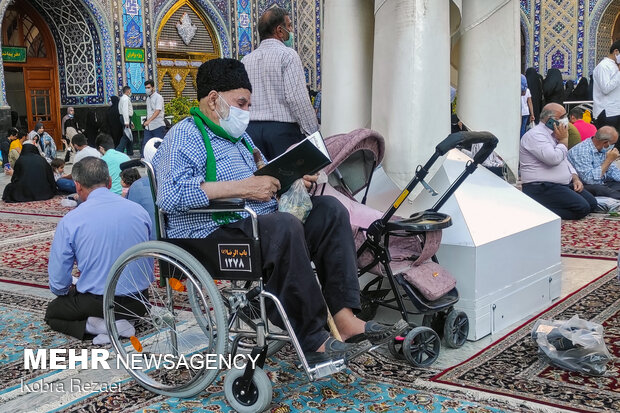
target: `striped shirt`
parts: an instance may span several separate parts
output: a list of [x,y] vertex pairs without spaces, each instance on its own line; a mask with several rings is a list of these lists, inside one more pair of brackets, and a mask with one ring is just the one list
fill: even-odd
[[[202,135],[190,116],[175,125],[167,134],[152,161],[157,180],[157,204],[168,216],[166,232],[168,238],[204,238],[217,229],[219,225],[211,218],[211,214],[190,214],[186,212],[190,209],[202,208],[209,205],[209,199],[200,186],[205,180],[207,155]],[[237,181],[250,177],[257,169],[252,155],[241,139],[235,144],[228,140],[218,137],[207,128],[216,161],[216,173],[217,181]],[[277,210],[277,202],[273,199],[267,202],[249,200],[245,203],[258,214],[268,214]],[[245,133],[243,137],[254,147],[251,138]],[[247,217],[248,213],[242,212],[241,217]]]
[[315,132],[319,129],[315,110],[312,106],[306,86],[306,81],[303,67],[299,56],[295,50],[286,46],[280,41],[276,39],[264,39],[256,50],[245,56],[242,60],[252,85],[252,105],[250,109],[250,117],[252,121],[274,121],[292,123],[297,123],[304,134],[309,135]]

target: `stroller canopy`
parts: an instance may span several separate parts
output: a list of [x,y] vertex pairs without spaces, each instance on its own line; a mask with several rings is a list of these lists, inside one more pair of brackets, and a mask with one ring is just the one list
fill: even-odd
[[380,164],[384,156],[385,148],[384,138],[378,132],[368,129],[357,129],[346,134],[333,135],[324,140],[333,162],[322,170],[328,175],[330,185],[351,197],[369,185],[373,170]]

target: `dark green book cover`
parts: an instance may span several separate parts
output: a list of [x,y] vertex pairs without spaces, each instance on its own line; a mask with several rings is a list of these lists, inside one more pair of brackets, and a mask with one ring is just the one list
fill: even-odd
[[287,191],[296,180],[301,178],[305,175],[312,175],[331,163],[331,159],[319,132],[316,132],[288,151],[275,158],[262,168],[256,171],[253,175],[268,175],[277,178],[280,182],[281,188],[277,194],[280,195]]

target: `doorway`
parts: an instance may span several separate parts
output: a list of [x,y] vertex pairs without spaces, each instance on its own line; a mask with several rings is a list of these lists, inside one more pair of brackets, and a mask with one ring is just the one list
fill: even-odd
[[60,111],[59,86],[57,68],[56,49],[50,31],[45,22],[31,6],[23,1],[17,3],[6,10],[2,23],[2,41],[7,99],[12,111],[17,112],[17,120],[19,127],[27,131],[34,129],[35,124],[39,122],[43,123],[45,130],[55,139],[57,146],[61,148]]

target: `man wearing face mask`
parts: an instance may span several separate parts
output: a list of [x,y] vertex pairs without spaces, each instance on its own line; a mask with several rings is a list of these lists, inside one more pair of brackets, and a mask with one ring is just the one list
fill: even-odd
[[600,196],[609,197],[620,200],[620,169],[615,165],[614,161],[620,157],[619,150],[613,147],[618,140],[618,133],[615,128],[608,126],[604,126],[596,132],[594,136],[580,143],[569,150],[568,155],[569,160],[576,170],[580,178],[584,184],[584,188],[595,196]]
[[141,154],[143,154],[145,145],[152,137],[164,138],[165,133],[164,110],[164,98],[154,89],[154,80],[148,79],[144,84],[147,97],[146,101],[147,111],[147,118],[144,124],[144,138],[142,143]]
[[134,126],[131,122],[131,118],[133,115],[133,107],[130,96],[131,96],[131,88],[128,86],[124,86],[122,90],[122,94],[118,102],[119,120],[123,127],[123,134],[119,144],[116,148],[117,151],[123,153],[126,151],[129,156],[133,156],[133,136],[131,130]]
[[523,135],[520,144],[520,168],[523,192],[564,219],[581,219],[597,207],[596,198],[585,189],[575,169],[568,159],[568,124],[567,113],[563,106],[556,103],[550,103],[545,106],[541,112],[540,117],[541,122]]
[[[177,123],[167,134],[152,161],[157,177],[157,206],[167,213],[166,231],[169,238],[201,238],[241,232],[252,235],[252,223],[247,213],[231,214],[208,214],[188,213],[188,210],[208,206],[211,200],[222,198],[242,198],[258,215],[263,271],[266,281],[265,288],[280,299],[310,364],[342,357],[348,361],[368,350],[372,344],[385,343],[408,327],[404,320],[391,327],[370,321],[365,323],[352,313],[360,308],[355,246],[351,232],[347,210],[334,198],[326,196],[312,197],[313,207],[305,223],[288,213],[279,212],[275,195],[280,187],[279,180],[269,176],[254,176],[257,167],[253,157],[253,140],[245,131],[250,118],[249,112],[252,86],[242,63],[234,59],[213,59],[202,64],[197,73],[197,91],[199,106],[191,109],[191,116]],[[345,343],[330,336],[325,329],[327,313],[326,301],[334,320]],[[310,260],[314,261],[323,289],[317,284]],[[316,176],[304,176],[307,189],[316,181]],[[276,317],[273,321],[281,327],[283,322]]]
[[261,41],[259,47],[242,59],[253,87],[253,103],[250,113],[251,121],[247,131],[266,158],[270,160],[283,153],[286,149],[319,129],[316,113],[311,103],[307,90],[304,70],[299,56],[293,48],[293,28],[287,10],[275,7],[266,11],[259,20],[258,29]]
[[609,55],[602,60],[596,67],[593,72],[593,112],[594,122],[597,128],[607,125],[612,126],[620,131],[620,72],[619,68],[620,62],[620,39],[610,47]]

